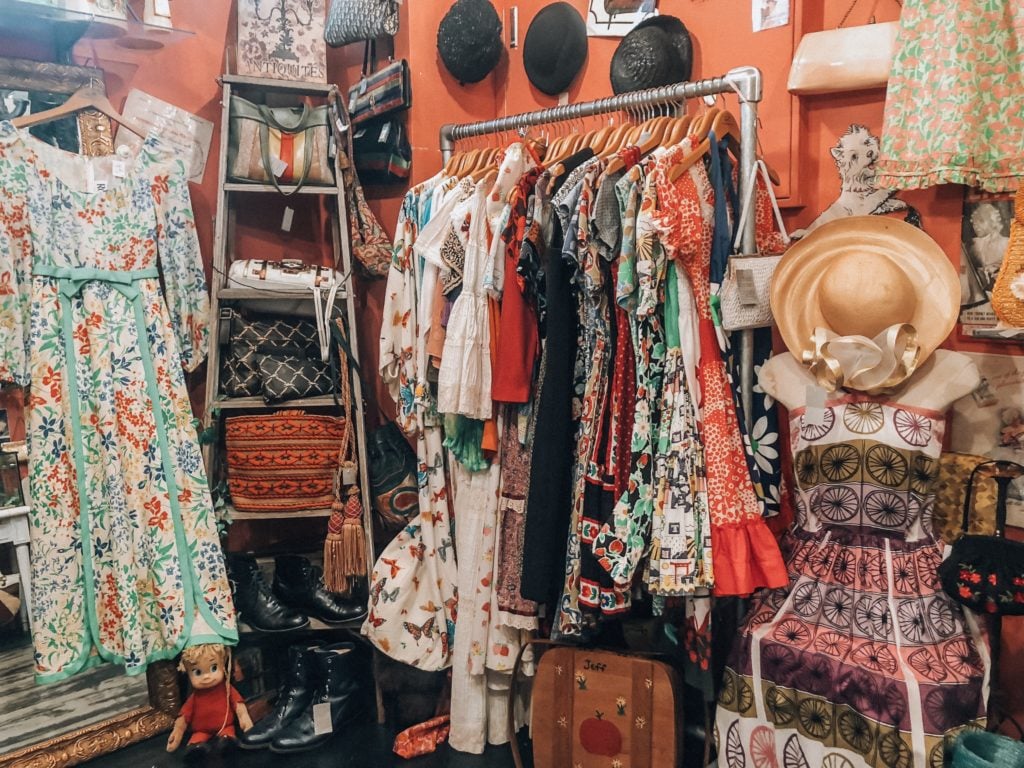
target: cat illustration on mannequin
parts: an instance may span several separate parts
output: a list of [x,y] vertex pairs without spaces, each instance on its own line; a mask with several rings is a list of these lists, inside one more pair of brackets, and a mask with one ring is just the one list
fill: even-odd
[[907,210],[905,221],[920,228],[921,224],[919,213],[904,201],[895,197],[896,191],[878,188],[875,184],[876,166],[880,151],[879,139],[863,124],[851,124],[830,151],[840,176],[841,190],[839,197],[806,228],[792,232],[792,239],[800,239],[827,222],[844,217],[866,215],[879,215]]

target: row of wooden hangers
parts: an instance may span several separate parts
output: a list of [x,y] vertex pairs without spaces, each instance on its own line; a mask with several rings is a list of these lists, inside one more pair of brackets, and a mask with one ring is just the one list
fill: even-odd
[[[698,143],[695,149],[669,171],[670,180],[675,181],[711,149],[710,133],[727,146],[736,159],[740,158],[741,135],[739,123],[729,110],[712,107],[700,115],[660,116],[638,123],[626,123],[616,126],[606,126],[583,133],[571,133],[556,139],[547,147],[542,140],[526,138],[555,177],[564,174],[564,161],[588,146],[595,155],[607,161],[604,176],[616,174],[625,168],[625,161],[615,155],[631,146],[636,146],[644,157],[657,148],[674,146],[688,136],[693,136]],[[497,166],[503,147],[493,146],[454,153],[444,167],[445,175],[491,183],[497,176]],[[778,178],[776,174],[771,180],[777,184]]]

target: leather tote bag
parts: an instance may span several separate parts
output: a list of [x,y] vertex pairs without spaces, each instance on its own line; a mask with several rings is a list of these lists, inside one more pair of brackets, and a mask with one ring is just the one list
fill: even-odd
[[[230,127],[228,151],[228,172],[233,180],[273,184],[280,193],[288,195],[298,192],[305,184],[330,185],[334,183],[333,165],[329,158],[328,105],[313,107],[308,106],[275,108],[253,103],[239,96],[232,96],[230,106]],[[295,189],[289,192],[282,191],[281,184],[295,184]]]

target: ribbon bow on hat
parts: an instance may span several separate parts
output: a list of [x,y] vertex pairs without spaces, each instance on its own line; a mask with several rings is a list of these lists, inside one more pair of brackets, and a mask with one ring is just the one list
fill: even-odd
[[872,339],[859,335],[840,336],[822,327],[816,327],[811,337],[812,349],[803,351],[803,360],[822,388],[830,392],[846,387],[872,394],[887,393],[911,376],[919,364],[921,348],[918,342],[916,329],[910,324],[893,324]]

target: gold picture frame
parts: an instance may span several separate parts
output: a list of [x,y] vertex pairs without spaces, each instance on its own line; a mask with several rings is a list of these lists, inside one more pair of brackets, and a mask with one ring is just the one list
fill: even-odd
[[109,719],[5,755],[0,755],[0,768],[62,768],[78,765],[92,759],[121,749],[134,743],[145,740],[170,729],[181,705],[179,682],[175,664],[169,661],[151,663],[147,670],[149,706],[135,709]]
[[[77,765],[154,736],[170,728],[181,705],[181,692],[174,662],[162,661],[151,664],[147,670],[148,706],[136,708],[95,724],[59,735],[47,740],[0,756],[0,768],[64,768]],[[84,86],[104,87],[103,71],[99,69],[12,58],[0,57],[0,88],[70,95]],[[80,153],[94,157],[113,153],[114,146],[111,123],[107,117],[96,112],[89,111],[78,114]]]

